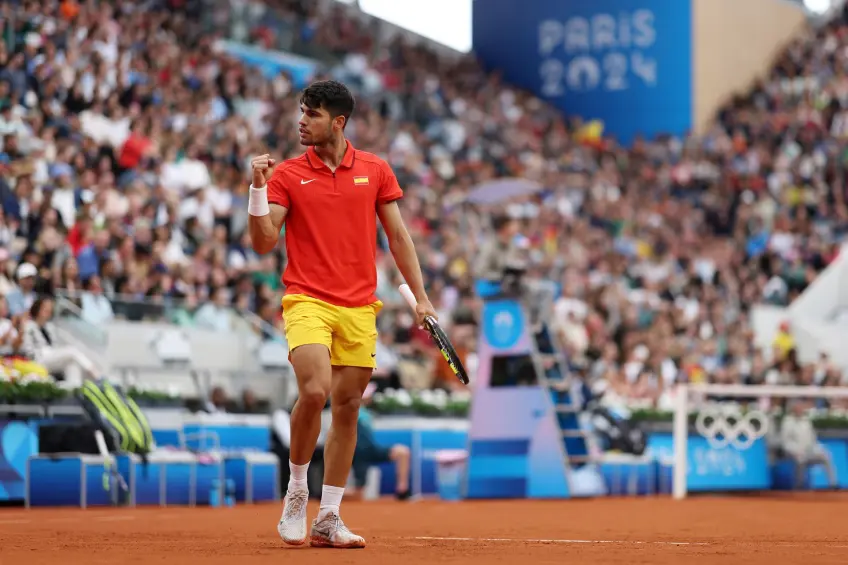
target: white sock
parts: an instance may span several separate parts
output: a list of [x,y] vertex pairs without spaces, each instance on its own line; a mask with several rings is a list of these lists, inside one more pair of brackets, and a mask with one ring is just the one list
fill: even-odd
[[302,465],[297,465],[289,461],[290,473],[290,479],[288,485],[288,492],[299,491],[308,491],[307,473],[309,467],[309,463]]
[[318,518],[319,520],[328,514],[332,513],[339,514],[339,509],[343,496],[345,488],[341,487],[330,486],[325,484],[322,488],[322,494]]

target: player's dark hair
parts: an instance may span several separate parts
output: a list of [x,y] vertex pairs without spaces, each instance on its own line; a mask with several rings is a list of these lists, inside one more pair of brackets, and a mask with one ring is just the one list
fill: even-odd
[[333,119],[339,116],[344,116],[346,126],[355,107],[355,100],[349,89],[342,83],[332,80],[314,82],[303,91],[299,103],[314,110],[324,108]]

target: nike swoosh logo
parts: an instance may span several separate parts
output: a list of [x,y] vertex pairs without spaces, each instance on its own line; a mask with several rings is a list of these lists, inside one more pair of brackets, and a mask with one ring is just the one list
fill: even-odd
[[301,183],[301,185],[310,184],[308,183],[314,182],[315,179],[307,180],[303,180],[302,178]]
[[377,357],[376,356],[376,353],[372,353],[371,356],[373,358]]

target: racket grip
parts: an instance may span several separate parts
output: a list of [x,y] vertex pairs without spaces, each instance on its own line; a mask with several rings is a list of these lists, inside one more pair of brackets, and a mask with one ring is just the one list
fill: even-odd
[[414,311],[417,305],[417,301],[413,293],[408,285],[404,283],[399,286],[398,289],[400,293],[409,305]]

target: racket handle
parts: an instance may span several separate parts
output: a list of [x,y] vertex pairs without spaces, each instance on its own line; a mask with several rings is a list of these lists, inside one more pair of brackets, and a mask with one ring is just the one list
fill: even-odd
[[412,309],[415,310],[417,304],[417,300],[414,295],[409,286],[404,283],[399,286],[398,289],[400,293]]

